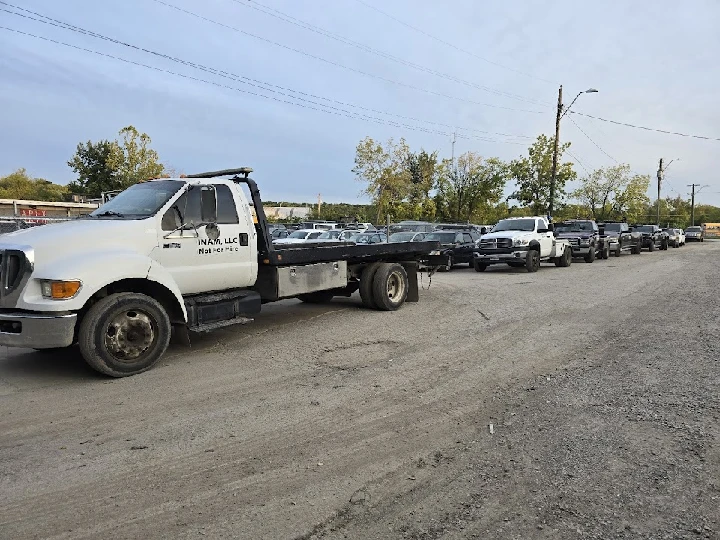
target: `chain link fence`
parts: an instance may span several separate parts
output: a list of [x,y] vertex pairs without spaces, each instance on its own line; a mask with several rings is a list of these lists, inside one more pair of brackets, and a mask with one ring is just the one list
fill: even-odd
[[77,218],[42,217],[22,217],[0,216],[0,235],[3,234],[38,226],[46,225],[46,224],[72,220]]

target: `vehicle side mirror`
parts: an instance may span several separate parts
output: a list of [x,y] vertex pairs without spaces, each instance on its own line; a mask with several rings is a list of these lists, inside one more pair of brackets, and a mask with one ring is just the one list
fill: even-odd
[[203,224],[215,224],[217,221],[217,200],[216,191],[214,186],[200,186],[201,192],[201,220]]
[[483,235],[487,233],[487,228],[485,227],[481,227],[480,232],[481,235]]
[[554,224],[552,223],[548,223],[547,230],[547,231],[552,232],[554,231]]

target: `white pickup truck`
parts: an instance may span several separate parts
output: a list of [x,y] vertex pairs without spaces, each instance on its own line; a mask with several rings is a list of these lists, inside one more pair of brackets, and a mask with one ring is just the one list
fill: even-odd
[[[173,326],[177,331],[205,331],[231,324],[250,322],[263,303],[295,297],[307,302],[327,302],[334,296],[349,296],[358,290],[365,307],[394,311],[406,301],[418,301],[417,263],[440,245],[436,242],[417,242],[356,245],[341,242],[274,247],[267,233],[267,225],[257,184],[248,176],[252,169],[244,168],[139,183],[116,195],[87,218],[23,230],[0,236],[0,345],[49,350],[77,345],[88,364],[104,374],[118,377],[139,373],[152,367],[168,347]],[[247,200],[243,186],[248,188],[253,207]]]
[[528,272],[535,272],[539,269],[541,261],[554,262],[556,266],[567,267],[572,263],[572,251],[570,243],[566,240],[555,238],[553,231],[553,224],[548,222],[546,217],[529,217],[506,218],[500,221],[494,226],[491,232],[482,236],[474,253],[474,267],[476,271],[482,272],[490,265],[504,263],[512,267],[525,267]]

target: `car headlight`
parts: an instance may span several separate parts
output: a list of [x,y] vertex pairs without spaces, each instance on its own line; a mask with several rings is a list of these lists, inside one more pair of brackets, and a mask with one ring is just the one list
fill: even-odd
[[513,246],[515,247],[526,246],[529,244],[529,240],[524,238],[518,238],[513,240]]
[[434,250],[429,253],[429,254],[433,256],[439,255],[441,254],[440,250]]
[[78,292],[82,285],[79,280],[59,281],[54,281],[46,280],[41,282],[41,292],[43,297],[54,299],[72,299]]

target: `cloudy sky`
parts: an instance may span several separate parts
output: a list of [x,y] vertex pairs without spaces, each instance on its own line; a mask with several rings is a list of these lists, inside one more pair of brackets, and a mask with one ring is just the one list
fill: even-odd
[[[257,0],[1,0],[0,10],[0,176],[24,166],[31,174],[64,184],[74,178],[66,164],[80,141],[112,138],[128,123],[149,134],[164,163],[186,173],[250,165],[266,199],[300,200],[357,201],[361,187],[351,172],[356,144],[366,135],[378,140],[404,137],[414,149],[438,150],[444,158],[451,155],[451,133],[457,129],[456,154],[470,150],[508,160],[521,154],[539,133],[553,134],[558,85],[563,84],[566,106],[578,92],[592,86],[600,92],[582,95],[572,108],[579,113],[655,129],[720,138],[717,59],[720,54],[720,4],[715,0],[643,0],[629,1],[515,0],[496,2],[473,0]],[[689,183],[707,184],[698,200],[720,206],[720,181],[717,173],[720,142],[671,135],[627,127],[572,113],[562,120],[561,140],[571,142],[577,171],[628,162],[634,171],[655,176],[659,157],[676,161],[667,170],[664,194],[687,194]],[[8,13],[13,5],[115,40],[122,44]],[[47,21],[25,10],[20,14]]]

